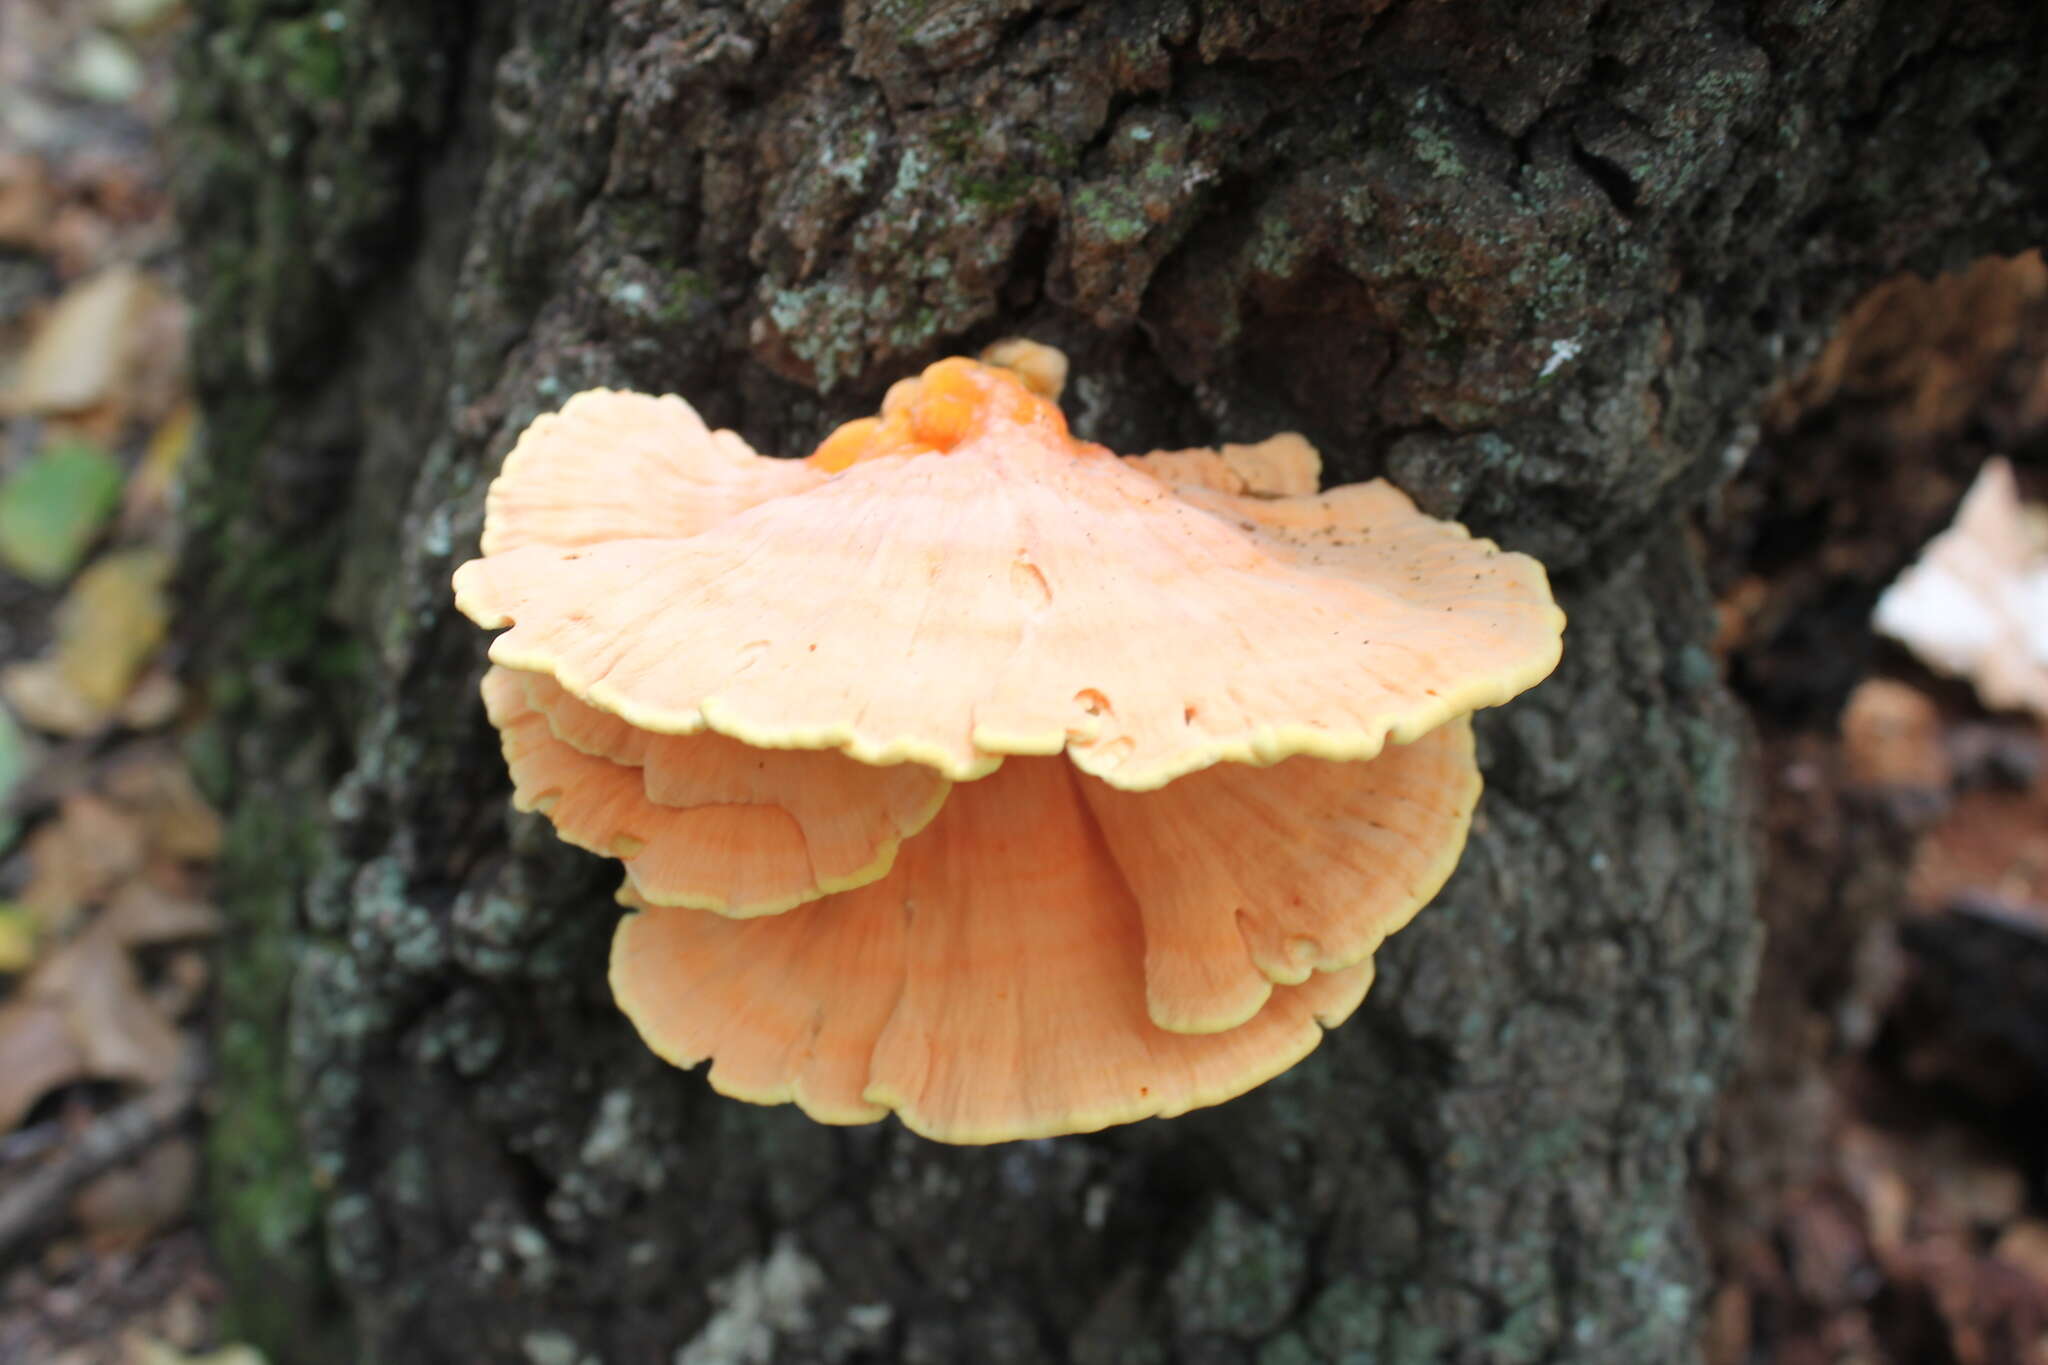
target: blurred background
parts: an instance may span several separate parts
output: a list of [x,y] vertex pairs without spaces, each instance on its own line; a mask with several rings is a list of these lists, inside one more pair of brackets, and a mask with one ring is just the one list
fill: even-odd
[[[1712,1365],[1984,1365],[2048,1361],[2048,273],[2036,253],[1931,281],[1900,277],[1865,298],[1814,367],[1785,386],[1694,528],[1716,572],[1724,675],[1749,708],[1768,788],[1761,915],[1769,927],[1746,1054],[1699,1160],[1698,1215],[1717,1268],[1704,1345]],[[177,473],[205,423],[189,398],[167,126],[180,6],[174,0],[0,1],[0,1199],[0,1362],[254,1365],[262,1356],[219,1335],[222,1297],[199,1214],[198,1132],[227,1097],[207,1086],[213,937],[207,870],[221,832],[182,746],[201,693],[179,659]]]

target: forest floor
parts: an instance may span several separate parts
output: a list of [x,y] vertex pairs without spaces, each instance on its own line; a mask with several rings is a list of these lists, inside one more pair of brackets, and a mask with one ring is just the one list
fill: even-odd
[[[1710,1365],[2048,1365],[2048,911],[2048,768],[2040,722],[1986,710],[1965,684],[1933,675],[1901,647],[1870,647],[1868,601],[1907,551],[1890,532],[1904,503],[1919,536],[1941,522],[1982,455],[2032,442],[2032,470],[2048,466],[2048,272],[2036,257],[1878,296],[1773,414],[1758,459],[1702,531],[1723,541],[1724,657],[1756,714],[1767,787],[1766,958],[1748,1061],[1708,1152],[1701,1205],[1721,1276],[1707,1323]],[[256,1352],[217,1340],[218,1284],[194,1215],[204,1114],[221,1102],[206,1079],[211,940],[221,927],[206,894],[220,826],[179,757],[204,692],[176,658],[177,473],[202,431],[188,388],[166,141],[178,0],[0,0],[0,1360],[70,1365],[261,1365]],[[1851,704],[1804,711],[1786,680],[1830,620],[1855,645],[1829,651]],[[1779,537],[1830,545],[1820,557],[1727,524],[1768,520],[1744,499],[1780,513]]]
[[[2048,843],[2048,448],[2048,267],[2037,252],[1927,282],[1902,276],[1863,300],[1815,366],[1774,403],[1750,463],[1702,519],[1717,562],[1729,680],[1751,708],[1763,760],[1766,858],[1759,909],[1769,931],[1744,1059],[1705,1160],[1704,1224],[1721,1272],[1707,1337],[1709,1365],[2048,1365]],[[1921,651],[1871,630],[1878,594],[1951,516],[1992,456],[2011,455],[2026,506],[2000,503],[2001,537],[1975,523],[1926,556],[1946,576],[1907,630]],[[1960,677],[1923,663],[1966,616],[2004,612],[2010,625]],[[1997,674],[2035,688],[2034,713],[1998,695]]]
[[175,480],[197,429],[185,362],[186,311],[177,288],[165,144],[178,7],[167,0],[104,0],[95,4],[0,0],[0,1186],[0,1360],[58,1365],[260,1365],[249,1348],[218,1349],[213,1321],[222,1292],[191,1216],[199,1183],[210,961],[206,945],[220,927],[206,890],[221,827],[182,763],[178,747],[197,700],[170,647],[171,580],[178,539]]

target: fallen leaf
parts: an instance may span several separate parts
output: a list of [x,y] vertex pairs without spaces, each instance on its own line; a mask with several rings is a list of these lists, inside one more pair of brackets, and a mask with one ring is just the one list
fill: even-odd
[[1855,687],[1840,718],[1845,756],[1851,779],[1858,786],[1883,789],[1914,789],[1940,793],[1948,791],[1951,776],[1940,714],[1934,702],[1918,689],[1890,678],[1871,678]]
[[107,726],[109,718],[85,699],[65,676],[56,659],[48,658],[0,667],[0,693],[28,725],[45,733],[69,737],[81,737],[96,734]]
[[2048,717],[2048,552],[2021,503],[2011,465],[2001,457],[1988,460],[1960,505],[1953,525],[1930,542],[1920,558],[1880,598],[1873,620],[1878,631],[1901,641],[1932,669],[1971,681],[1982,703],[1994,709],[2019,708]]
[[178,1071],[184,1046],[178,1028],[151,1002],[128,950],[96,923],[49,955],[21,985],[23,999],[43,1002],[57,1009],[91,1076],[99,1079],[128,1081],[147,1088],[169,1081]]
[[158,23],[171,15],[181,0],[101,0],[98,8],[100,17],[108,24],[125,29],[142,29]]
[[2017,1217],[2024,1206],[2027,1185],[2023,1173],[2013,1166],[1979,1156],[1946,1155],[1947,1159],[1935,1163],[1930,1182],[1930,1197],[1939,1201],[1941,1212],[1961,1224],[2004,1226]]
[[1739,1283],[1727,1283],[1716,1290],[1709,1302],[1703,1332],[1703,1354],[1710,1365],[1734,1365],[1751,1357],[1753,1304],[1749,1290]]
[[115,766],[104,778],[103,788],[107,795],[133,811],[146,830],[150,849],[157,854],[184,861],[206,861],[218,856],[223,835],[222,820],[198,789],[183,761],[168,746],[148,746]]
[[42,825],[30,835],[26,849],[32,875],[16,899],[50,933],[63,933],[83,908],[97,902],[140,871],[147,853],[145,827],[139,820],[99,797],[78,790],[63,797],[57,819]]
[[208,955],[200,949],[180,949],[170,954],[151,988],[152,1000],[167,1017],[183,1020],[203,1003],[212,977]]
[[31,340],[9,389],[0,395],[0,411],[43,414],[75,411],[96,405],[111,392],[128,357],[128,327],[144,295],[144,277],[133,267],[122,263],[108,268],[69,288],[47,315]]
[[221,929],[220,913],[205,903],[171,895],[139,877],[126,884],[110,898],[96,923],[118,942],[129,947],[215,936]]
[[61,673],[83,699],[103,715],[110,715],[122,702],[165,635],[170,615],[165,590],[172,566],[168,554],[151,546],[110,552],[80,575],[57,610],[58,638],[54,655]]
[[11,471],[0,485],[0,562],[31,581],[50,585],[70,576],[114,509],[120,497],[122,474],[119,464],[101,448],[86,442],[72,440],[53,443]]
[[140,92],[145,80],[145,70],[131,47],[120,39],[101,30],[91,29],[79,37],[60,74],[62,85],[72,93],[103,104],[123,104]]
[[123,523],[131,529],[143,527],[161,517],[167,509],[170,493],[193,446],[198,426],[197,409],[190,399],[179,402],[152,434],[140,463],[128,482],[124,498]]
[[2048,1223],[2036,1218],[2024,1218],[2009,1226],[1998,1239],[1992,1254],[1998,1259],[2026,1273],[2044,1288],[2048,1288]]
[[192,321],[189,306],[172,291],[152,283],[130,326],[129,361],[113,397],[121,415],[161,427],[188,398],[190,388],[188,335]]
[[267,1365],[266,1357],[253,1347],[241,1344],[229,1345],[205,1354],[187,1354],[151,1337],[131,1332],[121,1338],[125,1357],[120,1365]]
[[4,852],[13,842],[18,826],[11,804],[15,791],[26,774],[29,766],[28,743],[10,712],[0,707],[0,854]]
[[1910,901],[1924,910],[1936,911],[1974,901],[1999,903],[2022,919],[2048,930],[2048,821],[2048,782],[2024,792],[1987,786],[1962,793],[1944,819],[1917,846],[1907,883]]
[[207,1339],[209,1314],[201,1302],[196,1286],[188,1284],[172,1291],[159,1307],[151,1323],[155,1335],[169,1345],[187,1351],[196,1350]]
[[86,1057],[68,1027],[60,1008],[49,1002],[17,997],[0,1006],[0,1132],[14,1130],[42,1097],[55,1089],[87,1078]]
[[184,1137],[155,1143],[132,1162],[95,1177],[72,1197],[72,1214],[82,1231],[103,1251],[140,1242],[181,1219],[187,1213],[196,1184],[199,1163],[196,1145]]
[[20,152],[0,153],[0,246],[34,249],[46,229],[55,207],[55,196],[45,164],[40,157]]
[[60,207],[43,239],[43,255],[63,278],[83,277],[87,272],[104,267],[115,256],[115,223],[95,204],[73,200]]
[[157,666],[144,673],[122,704],[117,718],[124,727],[142,731],[160,729],[175,719],[185,703],[185,689],[165,667]]
[[35,961],[39,930],[36,918],[21,906],[0,901],[0,973],[19,973],[28,969]]

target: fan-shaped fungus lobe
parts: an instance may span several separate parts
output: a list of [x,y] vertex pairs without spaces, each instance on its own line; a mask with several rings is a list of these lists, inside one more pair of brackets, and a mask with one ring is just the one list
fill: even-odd
[[[1435,894],[1456,862],[1479,790],[1467,714],[1530,686],[1554,666],[1562,623],[1538,564],[1427,518],[1383,482],[1316,492],[1316,454],[1301,438],[1124,459],[1071,437],[1058,407],[1006,369],[957,358],[891,388],[879,416],[843,425],[806,461],[769,460],[700,422],[679,399],[592,391],[529,428],[491,490],[482,558],[457,571],[457,605],[498,636],[485,689],[523,807],[545,810],[570,842],[626,860],[628,879],[612,968],[616,997],[653,1049],[682,1066],[710,1058],[712,1085],[744,1099],[796,1102],[821,1121],[855,1123],[895,1110],[918,1132],[958,1143],[1072,1132],[1222,1101],[1291,1066],[1363,998],[1375,947]],[[1013,349],[1007,357],[1053,393],[1065,367]]]

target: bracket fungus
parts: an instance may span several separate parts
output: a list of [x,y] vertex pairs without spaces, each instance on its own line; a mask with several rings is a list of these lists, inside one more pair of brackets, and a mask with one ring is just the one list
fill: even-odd
[[1055,401],[1067,364],[1050,349],[1011,341],[978,361],[948,358],[890,389],[879,416],[842,425],[806,460],[764,458],[675,398],[591,390],[529,426],[490,489],[481,555],[454,575],[458,608],[497,636],[483,687],[522,808],[545,812],[564,839],[625,863],[610,980],[619,1004],[655,1052],[741,1100],[791,1103],[830,1124],[872,1121],[893,1110],[917,1133],[968,1144],[1078,1132],[1219,1103],[1301,1060],[1366,994],[1378,945],[1438,892],[1460,856],[1480,787],[1468,715],[1536,684],[1556,665],[1563,623],[1540,564],[1430,518],[1384,481],[1318,491],[1319,457],[1302,437],[1123,458],[1072,437]]

